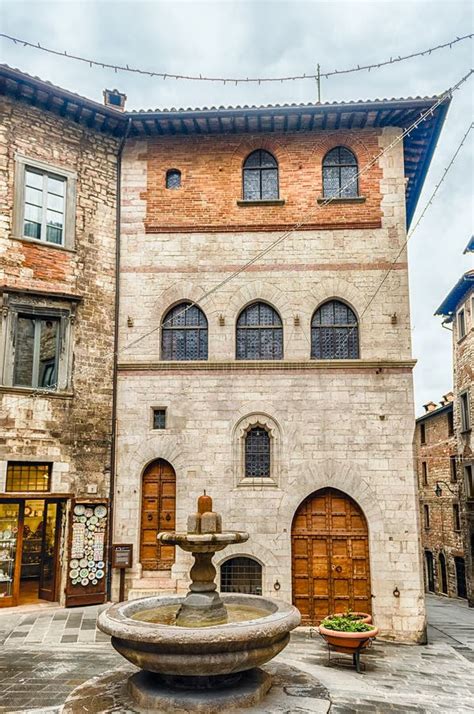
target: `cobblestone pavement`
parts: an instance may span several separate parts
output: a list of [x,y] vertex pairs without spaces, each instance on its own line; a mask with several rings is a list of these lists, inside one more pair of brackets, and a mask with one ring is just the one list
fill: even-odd
[[[430,596],[428,600],[428,646],[404,646],[376,641],[371,651],[362,657],[367,669],[360,675],[350,668],[336,662],[328,666],[327,653],[321,639],[305,628],[294,633],[290,646],[274,661],[294,667],[317,679],[329,692],[330,701],[321,701],[321,711],[328,711],[332,714],[407,712],[415,714],[472,712],[474,695],[474,612],[462,601]],[[97,630],[95,623],[100,607],[67,609],[49,608],[21,613],[17,610],[0,614],[0,712],[11,714],[19,712],[58,712],[69,693],[82,682],[113,669],[124,661],[111,647],[107,637]],[[303,697],[291,714],[315,711],[306,708]]]

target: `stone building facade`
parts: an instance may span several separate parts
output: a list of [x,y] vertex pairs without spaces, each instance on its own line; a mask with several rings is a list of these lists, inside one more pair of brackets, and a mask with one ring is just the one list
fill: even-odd
[[[0,286],[2,313],[0,328],[0,605],[12,605],[44,599],[70,604],[104,601],[106,590],[106,546],[110,491],[115,297],[117,160],[120,141],[113,133],[118,126],[115,111],[3,66],[0,71],[1,98],[0,159],[2,217],[0,225]],[[86,565],[78,567],[81,541]],[[88,511],[97,511],[89,530]]]
[[[472,431],[474,415],[474,271],[470,270],[464,274],[452,289],[438,309],[436,314],[444,317],[444,324],[452,329],[453,341],[454,427],[456,441],[456,450],[458,457],[458,470],[457,475],[460,486],[461,525],[466,559],[467,596],[470,607],[474,607],[474,457],[472,437]],[[470,257],[474,251],[474,238],[471,238],[465,251]]]
[[453,597],[466,597],[465,557],[462,527],[460,490],[462,485],[458,477],[459,465],[453,415],[453,392],[444,396],[438,405],[433,402],[425,405],[425,413],[416,420],[415,443],[419,496],[420,518],[420,530],[424,561],[426,590]]
[[[447,107],[428,99],[328,105],[136,113],[132,118],[132,130],[123,152],[122,179],[117,458],[114,540],[134,545],[134,565],[127,578],[129,598],[142,593],[179,591],[185,583],[188,556],[156,545],[157,531],[184,527],[198,495],[207,488],[228,529],[249,530],[250,540],[216,557],[221,589],[253,591],[295,602],[307,624],[316,622],[329,611],[350,608],[371,610],[384,636],[404,641],[420,641],[425,625],[422,563],[418,535],[418,507],[412,444],[414,416],[406,250],[389,272],[406,233]],[[400,142],[403,128],[432,107],[425,123]],[[342,186],[359,172],[359,176],[347,191]]]

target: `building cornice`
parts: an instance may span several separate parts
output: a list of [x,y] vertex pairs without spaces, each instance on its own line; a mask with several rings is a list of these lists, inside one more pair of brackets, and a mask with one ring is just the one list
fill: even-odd
[[319,360],[303,361],[277,360],[268,361],[264,360],[254,361],[241,360],[223,361],[209,361],[171,362],[167,361],[157,362],[118,362],[118,372],[131,375],[146,373],[166,373],[170,372],[183,373],[200,371],[205,372],[252,372],[275,371],[315,371],[313,370],[355,372],[374,371],[379,374],[385,371],[411,371],[416,364],[416,360]]

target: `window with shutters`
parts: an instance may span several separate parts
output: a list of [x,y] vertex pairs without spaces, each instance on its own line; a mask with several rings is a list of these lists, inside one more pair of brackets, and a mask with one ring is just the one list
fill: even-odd
[[273,307],[263,302],[256,302],[246,307],[240,314],[237,321],[236,340],[236,358],[252,360],[274,360],[283,358],[283,326],[280,316]]
[[353,310],[346,304],[338,300],[330,300],[319,307],[313,315],[311,326],[311,359],[359,359],[359,337],[358,320]]
[[358,167],[356,158],[350,150],[342,146],[331,149],[325,156],[322,163],[323,183],[323,196],[326,198],[354,198],[358,196]]
[[272,154],[264,150],[256,150],[247,157],[243,165],[243,199],[251,201],[275,200],[279,198],[278,175],[278,163]]
[[263,477],[270,478],[271,455],[270,438],[268,431],[263,427],[259,426],[255,426],[248,431],[245,438],[245,478],[261,478]]
[[206,317],[201,309],[196,305],[190,302],[182,302],[169,310],[164,317],[162,324],[162,360],[189,361],[208,360],[208,325]]

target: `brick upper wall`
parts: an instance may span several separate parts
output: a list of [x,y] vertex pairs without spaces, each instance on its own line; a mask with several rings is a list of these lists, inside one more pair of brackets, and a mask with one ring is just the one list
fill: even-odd
[[[300,229],[369,228],[380,227],[382,217],[380,180],[383,174],[377,162],[359,178],[359,195],[367,198],[363,203],[346,202],[323,206],[318,205],[317,199],[322,197],[322,159],[331,148],[341,145],[348,147],[356,156],[360,170],[380,152],[379,139],[382,130],[340,131],[283,134],[233,135],[174,137],[164,136],[149,140],[146,154],[148,179],[146,195],[141,196],[147,203],[146,232],[201,231],[277,230],[304,221]],[[260,148],[270,151],[279,163],[279,194],[285,205],[239,206],[236,202],[242,198],[242,165],[248,154]],[[181,170],[181,188],[176,190],[165,189],[166,171],[172,168]]]

